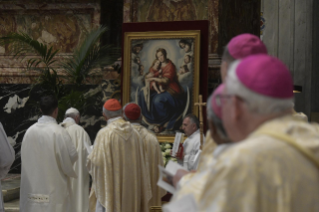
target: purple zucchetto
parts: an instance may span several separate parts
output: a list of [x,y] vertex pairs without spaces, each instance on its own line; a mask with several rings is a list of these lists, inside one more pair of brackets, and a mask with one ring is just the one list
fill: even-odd
[[278,59],[274,57],[263,54],[258,55],[253,55],[248,57],[244,59],[238,63],[237,67],[235,67],[237,76],[239,81],[247,88],[252,91],[259,94],[270,97],[280,99],[286,99],[293,98],[293,90],[292,92],[293,85],[293,81],[290,73],[287,67]]
[[243,34],[241,34],[231,39],[227,46],[229,52],[231,56],[235,59],[241,59],[251,55],[260,54],[267,54],[267,49],[263,42],[257,36],[247,33]]

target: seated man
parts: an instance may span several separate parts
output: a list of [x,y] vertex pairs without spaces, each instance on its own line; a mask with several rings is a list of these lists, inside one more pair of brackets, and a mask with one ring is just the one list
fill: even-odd
[[[200,140],[200,136],[199,123],[198,119],[195,115],[191,114],[187,114],[189,115],[186,115],[183,121],[182,128],[184,132],[187,137],[183,144],[184,152],[183,162],[183,166],[190,171],[192,170],[196,170],[198,165],[200,150],[201,143]],[[203,136],[203,138],[203,144],[205,141]]]
[[[220,96],[224,88],[224,84],[221,84],[212,94],[207,101],[207,116],[208,124],[210,131],[212,139],[210,142],[215,142],[218,146],[212,152],[212,156],[208,156],[208,155],[204,158],[205,162],[200,169],[196,172],[187,174],[183,170],[179,170],[174,177],[174,183],[177,188],[177,192],[174,194],[173,199],[165,208],[165,210],[170,211],[171,204],[176,204],[182,198],[186,195],[190,194],[194,195],[195,201],[199,203],[199,195],[203,188],[204,184],[209,176],[209,172],[207,172],[207,167],[212,166],[224,151],[231,146],[221,120],[221,107],[215,102],[220,100]],[[181,175],[183,178],[179,181]],[[188,175],[183,176],[184,173]],[[209,142],[207,139],[206,138],[206,142]]]

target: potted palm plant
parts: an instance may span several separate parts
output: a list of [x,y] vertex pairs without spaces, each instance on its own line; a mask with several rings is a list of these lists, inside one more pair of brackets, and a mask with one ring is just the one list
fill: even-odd
[[[107,27],[100,27],[88,33],[82,44],[75,50],[73,55],[62,62],[55,60],[58,50],[54,51],[52,48],[33,39],[27,34],[22,32],[16,33],[17,32],[11,33],[6,36],[0,38],[0,45],[10,45],[11,53],[14,57],[24,59],[27,54],[32,53],[36,55],[35,57],[26,60],[25,71],[36,71],[38,76],[31,86],[29,102],[33,105],[37,99],[37,96],[47,93],[54,93],[59,100],[59,114],[58,121],[62,121],[64,112],[70,106],[78,108],[82,113],[89,105],[91,95],[84,95],[85,91],[83,86],[92,74],[98,74],[102,67],[114,63],[119,55],[119,49],[115,48],[110,45],[100,45],[100,37],[107,31]],[[62,69],[63,73],[57,72]]]

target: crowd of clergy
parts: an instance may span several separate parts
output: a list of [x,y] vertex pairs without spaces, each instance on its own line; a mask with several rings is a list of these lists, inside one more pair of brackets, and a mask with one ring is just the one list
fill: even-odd
[[[177,171],[173,179],[176,191],[168,204],[163,205],[163,212],[231,211],[254,212],[282,212],[319,211],[319,124],[309,123],[306,117],[294,111],[293,81],[289,70],[280,60],[267,54],[267,48],[258,37],[250,34],[242,34],[233,38],[224,49],[221,67],[222,84],[217,87],[207,100],[207,116],[208,130],[202,146],[198,119],[192,113],[183,118],[182,128],[187,138],[183,144],[184,152],[179,161],[184,168]],[[26,132],[22,141],[21,154],[22,167],[21,171],[20,212],[149,212],[151,206],[162,206],[161,198],[168,192],[157,186],[159,175],[158,165],[163,165],[162,153],[156,135],[141,125],[142,116],[140,107],[134,103],[129,103],[122,107],[117,99],[108,99],[101,109],[107,125],[98,131],[93,146],[87,133],[80,125],[80,112],[73,107],[66,111],[63,123],[58,124],[56,120],[58,113],[58,100],[53,96],[43,96],[40,101],[40,107],[43,115]],[[0,123],[0,179],[4,178],[14,160],[14,151],[8,141],[2,125]],[[0,202],[0,212],[4,212],[2,200]],[[90,175],[93,181],[90,187]]]

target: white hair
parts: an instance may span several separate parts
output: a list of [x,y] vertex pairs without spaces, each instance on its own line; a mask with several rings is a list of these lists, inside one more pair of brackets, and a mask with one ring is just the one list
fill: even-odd
[[256,93],[250,90],[238,80],[236,73],[236,69],[240,62],[240,60],[237,60],[231,64],[229,68],[227,77],[226,82],[226,86],[227,94],[234,95],[240,97],[245,101],[250,112],[259,114],[264,115],[274,114],[283,112],[293,108],[293,98],[285,99],[281,99],[269,97],[261,94]]
[[122,109],[120,109],[116,111],[112,111],[106,110],[103,106],[103,113],[108,119],[120,116],[122,115]]
[[74,119],[79,116],[80,116],[80,112],[75,108],[72,107],[68,109],[65,114],[65,118],[70,117]]
[[125,113],[125,109],[127,105],[131,104],[133,102],[128,102],[130,103],[125,104],[123,108],[123,112],[124,110],[123,115],[124,119],[130,122],[135,122],[139,121],[139,123],[142,119],[142,113],[140,113],[140,117],[138,119],[134,120],[132,120],[128,118],[127,117]]
[[217,117],[214,111],[213,110],[211,102],[213,97],[213,94],[211,94],[207,101],[207,105],[206,107],[208,120],[213,122],[213,123],[216,128],[217,133],[221,139],[227,139],[227,134],[225,130],[221,119]]

